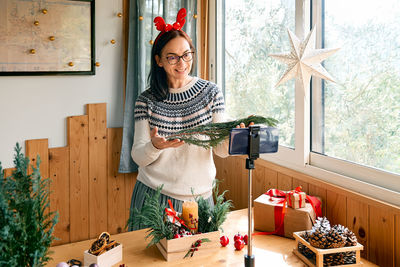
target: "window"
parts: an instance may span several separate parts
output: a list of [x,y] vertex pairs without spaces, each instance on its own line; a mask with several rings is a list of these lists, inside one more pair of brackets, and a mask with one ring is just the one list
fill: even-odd
[[[210,23],[210,29],[216,28],[214,44],[210,49],[211,77],[224,89],[228,116],[235,118],[256,114],[274,117],[280,121],[278,128],[281,132],[279,153],[264,158],[273,162],[322,179],[371,196],[376,192],[387,192],[384,188],[392,190],[391,199],[378,197],[386,201],[400,203],[400,37],[400,7],[398,0],[378,1],[371,0],[335,1],[285,0],[215,0],[215,24]],[[307,34],[311,23],[317,26],[317,47],[341,48],[338,52],[324,61],[324,66],[338,83],[325,82],[313,77],[311,88],[304,93],[294,80],[278,87],[274,87],[287,66],[271,58],[268,54],[289,52],[290,48],[287,27],[294,32]],[[281,153],[291,150],[289,154]]]
[[[317,114],[320,127],[314,127],[315,134],[318,138],[313,139],[313,151],[329,156],[393,172],[400,173],[400,45],[400,6],[396,0],[389,1],[357,0],[350,1],[342,0],[325,1],[324,24],[323,32],[325,47],[342,47],[337,53],[325,61],[325,68],[336,77],[337,83],[323,82],[323,92],[319,101],[315,101],[312,105],[322,105],[323,115]],[[357,10],[357,16],[352,15]]]
[[226,110],[229,117],[240,118],[255,114],[274,118],[280,121],[280,144],[293,148],[295,144],[294,133],[294,80],[276,88],[275,85],[286,67],[267,55],[273,53],[280,53],[282,49],[288,51],[291,45],[287,41],[287,27],[294,31],[295,16],[294,7],[295,0],[274,0],[270,1],[260,0],[230,0],[224,2],[223,15],[225,22],[224,33],[221,44],[225,44],[221,50],[223,54],[221,64],[223,64],[222,85],[225,91]]

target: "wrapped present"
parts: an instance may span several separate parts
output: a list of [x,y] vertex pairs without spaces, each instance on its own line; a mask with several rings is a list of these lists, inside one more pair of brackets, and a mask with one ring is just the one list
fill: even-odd
[[181,225],[185,225],[186,226],[184,222],[180,217],[180,213],[176,212],[173,207],[171,200],[168,200],[168,201],[170,208],[165,208],[165,212],[166,220],[167,220],[171,223],[177,225],[175,226],[181,227]]
[[275,189],[271,189],[266,193],[254,200],[254,226],[255,230],[263,232],[256,233],[253,235],[265,235],[274,234],[291,238],[293,238],[293,232],[308,230],[310,230],[317,216],[321,216],[320,200],[316,197],[304,196],[309,201],[305,203],[305,207],[296,209],[287,208],[287,200],[286,202],[288,192]]
[[293,191],[288,192],[286,195],[287,206],[295,209],[304,208],[306,205],[306,194],[305,192],[293,190]]

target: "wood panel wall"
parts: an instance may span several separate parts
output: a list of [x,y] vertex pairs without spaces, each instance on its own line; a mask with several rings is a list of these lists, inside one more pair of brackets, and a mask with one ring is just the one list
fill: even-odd
[[[290,190],[301,184],[304,191],[311,195],[315,195],[321,197],[323,201],[323,213],[332,224],[341,224],[346,226],[356,234],[360,243],[365,246],[361,256],[380,266],[400,267],[400,208],[362,195],[340,187],[322,181],[318,179],[284,167],[262,160],[258,158],[253,175],[253,200],[271,188],[277,188],[283,190]],[[233,200],[236,209],[247,208],[247,185],[248,173],[245,167],[245,158],[239,157],[229,157],[224,159],[214,156],[217,169],[217,178],[222,180],[220,190],[229,190],[225,197]]]
[[[67,139],[68,143],[67,147],[48,148],[48,139],[27,140],[25,144],[26,155],[31,159],[31,163],[36,164],[37,154],[41,159],[40,171],[43,177],[50,177],[51,181],[50,188],[50,210],[59,212],[59,221],[55,228],[54,235],[58,240],[54,241],[53,245],[57,245],[94,238],[104,231],[114,234],[124,232],[126,223],[129,217],[130,199],[136,179],[136,173],[130,174],[124,174],[118,173],[120,151],[122,140],[122,128],[106,128],[106,104],[87,104],[87,115],[71,116],[67,118]],[[14,169],[10,168],[4,170],[5,177],[9,177]]]

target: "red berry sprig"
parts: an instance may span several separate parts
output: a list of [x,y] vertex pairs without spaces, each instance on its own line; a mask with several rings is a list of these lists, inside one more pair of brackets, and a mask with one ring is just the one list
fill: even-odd
[[212,242],[207,238],[202,238],[204,239],[200,239],[195,242],[191,245],[191,247],[188,251],[184,257],[185,258],[190,256],[191,257],[193,256],[195,251],[198,251],[198,247],[200,247],[202,243],[207,242]]

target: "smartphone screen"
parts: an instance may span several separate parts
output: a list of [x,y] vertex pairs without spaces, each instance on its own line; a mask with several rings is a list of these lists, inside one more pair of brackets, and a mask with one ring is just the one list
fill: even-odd
[[[229,155],[244,155],[248,154],[249,150],[249,136],[250,132],[249,128],[235,128],[230,131],[229,142]],[[267,153],[274,153],[278,151],[278,147],[279,131],[277,128],[271,127],[261,127],[259,132],[260,136],[260,143],[259,152],[260,154]]]

